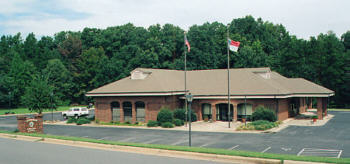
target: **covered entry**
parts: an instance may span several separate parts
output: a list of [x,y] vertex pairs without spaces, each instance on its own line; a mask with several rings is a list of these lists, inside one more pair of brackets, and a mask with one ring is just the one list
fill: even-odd
[[[216,120],[221,121],[229,121],[228,116],[228,105],[224,103],[220,104],[217,104],[216,107]],[[233,116],[233,106],[234,105],[230,104],[230,121],[232,120]]]
[[237,119],[240,120],[245,117],[248,120],[250,120],[251,116],[253,112],[252,111],[252,104],[246,103],[247,104],[243,103],[240,103],[242,104],[238,104],[237,107]]
[[132,103],[130,102],[123,102],[123,106],[124,120],[126,122],[131,122],[132,120]]
[[112,121],[120,121],[120,103],[115,101],[111,103],[112,119]]

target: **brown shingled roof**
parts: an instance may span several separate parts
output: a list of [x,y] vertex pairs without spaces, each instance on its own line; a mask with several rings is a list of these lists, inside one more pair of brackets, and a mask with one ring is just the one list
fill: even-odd
[[[230,69],[230,91],[231,95],[279,95],[302,94],[321,94],[332,95],[334,92],[326,88],[301,78],[287,78],[277,73],[272,71],[268,68],[241,68],[239,69]],[[150,73],[145,79],[131,79],[131,76],[125,78],[106,85],[91,91],[86,94],[89,96],[93,96],[97,94],[123,94],[131,93],[135,94],[146,93],[184,93],[184,71],[174,70],[158,69],[138,68],[133,71],[138,71]],[[214,69],[212,70],[199,70],[187,71],[187,90],[193,94],[191,95],[204,96],[222,96],[227,95],[227,69]],[[259,75],[259,73],[270,73],[270,78],[265,78]]]

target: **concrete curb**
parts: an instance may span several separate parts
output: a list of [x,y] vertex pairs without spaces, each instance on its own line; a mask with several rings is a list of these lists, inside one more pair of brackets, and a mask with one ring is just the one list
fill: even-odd
[[281,162],[280,160],[270,159],[255,158],[249,157],[234,156],[222,155],[210,154],[191,152],[178,151],[168,150],[145,148],[126,146],[111,145],[103,144],[93,143],[78,141],[73,141],[56,139],[35,137],[19,135],[9,134],[0,133],[0,137],[19,140],[35,142],[39,142],[53,144],[58,144],[71,146],[80,147],[90,148],[103,150],[114,151],[119,151],[133,153],[162,156],[180,158],[191,159],[204,160],[216,162],[233,163],[259,164],[280,164]]

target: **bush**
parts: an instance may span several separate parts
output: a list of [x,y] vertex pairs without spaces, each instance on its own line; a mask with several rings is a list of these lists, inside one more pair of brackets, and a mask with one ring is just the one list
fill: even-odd
[[318,119],[318,117],[319,116],[316,115],[312,116],[312,119]]
[[184,121],[179,119],[174,119],[174,122],[175,126],[180,126],[184,125]]
[[69,117],[67,121],[67,123],[74,123],[78,120],[73,117]]
[[275,122],[277,119],[275,114],[272,110],[265,108],[262,106],[258,106],[255,110],[252,115],[252,119],[253,121],[262,120],[266,120],[271,122]]
[[157,127],[158,126],[158,122],[153,120],[149,120],[147,124],[147,127]]
[[[184,109],[176,109],[174,112],[174,117],[175,119],[179,119],[184,121],[188,120],[188,116],[186,114],[186,110]],[[193,110],[191,110],[191,121],[193,122],[197,121],[197,116]]]
[[181,109],[175,109],[174,114],[174,118],[177,119],[184,121],[186,120],[186,111],[187,110],[183,109],[179,108]]
[[171,122],[169,123],[173,122],[173,112],[170,110],[166,108],[162,108],[158,114],[157,116],[157,120],[160,125],[163,123],[167,122]]
[[174,126],[175,125],[170,122],[165,122],[161,124],[161,127],[166,128],[173,128]]
[[88,124],[91,122],[88,118],[84,117],[81,117],[77,119],[76,122],[77,125]]
[[255,121],[246,125],[243,125],[237,128],[236,130],[265,130],[270,129],[276,127],[278,127],[281,122],[277,121],[279,122],[270,122],[266,120],[257,120],[259,121]]

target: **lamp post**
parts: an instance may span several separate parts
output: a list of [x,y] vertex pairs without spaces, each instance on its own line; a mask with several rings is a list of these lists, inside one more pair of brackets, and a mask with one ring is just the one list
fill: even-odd
[[10,114],[11,104],[11,92],[8,92],[9,96],[9,112]]
[[193,99],[193,97],[190,92],[187,96],[186,94],[186,99],[189,104],[188,107],[189,108],[188,111],[189,128],[189,147],[191,147],[191,106]]
[[50,102],[51,110],[52,124],[53,122],[53,92],[51,92],[50,95]]

